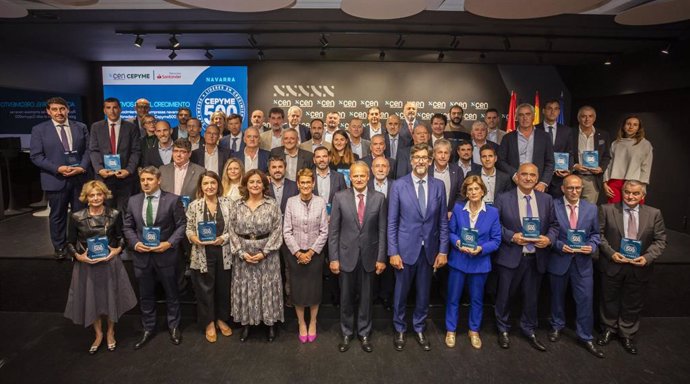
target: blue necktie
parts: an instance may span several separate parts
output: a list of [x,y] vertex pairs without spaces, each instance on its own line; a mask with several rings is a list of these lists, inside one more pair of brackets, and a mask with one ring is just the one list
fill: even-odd
[[422,213],[423,217],[426,213],[426,200],[425,191],[423,186],[425,182],[424,180],[420,180],[419,182],[418,180],[418,198],[420,209]]
[[397,151],[397,138],[391,138],[391,148],[390,150],[391,158],[396,159]]
[[[531,196],[529,195],[525,195],[524,197],[526,201],[526,217],[533,217],[533,214],[531,204]],[[528,243],[525,247],[527,251],[531,253],[535,251],[535,247],[532,243]]]
[[237,146],[237,142],[238,138],[234,137],[236,138],[232,138],[232,146],[231,150],[234,152],[237,152],[238,150],[236,146]]

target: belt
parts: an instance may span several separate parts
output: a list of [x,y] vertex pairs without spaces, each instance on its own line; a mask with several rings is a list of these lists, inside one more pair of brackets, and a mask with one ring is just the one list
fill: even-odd
[[525,257],[533,257],[537,254],[535,253],[522,253],[522,256]]
[[269,237],[270,233],[267,233],[262,235],[248,234],[237,234],[238,237],[248,240],[260,240],[265,239]]

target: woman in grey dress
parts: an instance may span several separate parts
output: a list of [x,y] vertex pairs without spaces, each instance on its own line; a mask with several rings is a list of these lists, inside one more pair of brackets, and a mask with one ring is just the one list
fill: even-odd
[[282,243],[281,213],[276,201],[266,195],[269,189],[269,183],[265,174],[258,170],[250,170],[242,179],[241,190],[242,198],[235,203],[232,210],[229,226],[229,233],[232,246],[234,271],[232,276],[231,291],[231,314],[235,321],[240,322],[243,326],[240,336],[240,341],[244,341],[248,338],[250,325],[266,324],[268,328],[268,342],[275,340],[275,322],[284,321],[283,306],[283,294],[278,251]]
[[[79,201],[89,204],[87,208],[70,214],[70,218],[67,251],[75,260],[67,303],[64,315],[76,324],[93,325],[95,333],[95,339],[89,350],[89,354],[96,354],[103,340],[103,319],[107,324],[107,349],[114,352],[116,345],[114,324],[120,316],[135,306],[137,301],[126,271],[119,257],[123,243],[122,230],[122,220],[118,211],[105,207],[105,200],[112,197],[111,191],[100,181],[89,181],[83,185]],[[109,250],[104,257],[96,258],[87,251],[87,240],[106,236]]]

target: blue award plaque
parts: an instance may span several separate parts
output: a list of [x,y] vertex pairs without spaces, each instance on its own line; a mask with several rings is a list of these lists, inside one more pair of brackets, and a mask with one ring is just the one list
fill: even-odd
[[540,225],[540,219],[537,217],[524,217],[522,225],[523,229],[522,234],[524,238],[533,239],[538,239],[540,235],[541,226]]
[[203,222],[199,222],[197,225],[197,229],[199,240],[203,242],[210,242],[215,241],[217,237],[216,234],[216,223],[211,221],[207,221]]
[[332,207],[332,203],[327,203],[326,206],[327,215],[331,216]]
[[585,167],[590,168],[597,168],[599,165],[599,156],[598,151],[584,151],[582,154],[583,163],[581,164]]
[[569,168],[569,153],[563,152],[554,152],[554,169],[557,171],[567,171]]
[[343,175],[346,183],[347,188],[351,188],[350,171],[349,169],[338,169],[337,172]]
[[577,230],[567,229],[567,244],[570,248],[575,249],[579,249],[586,245],[586,239],[587,239],[585,230]]
[[181,195],[183,196],[180,196],[181,201],[185,210],[187,209],[189,205],[191,200],[190,196],[186,195]]
[[104,168],[107,170],[116,171],[121,170],[121,165],[120,156],[119,154],[115,154],[113,155],[104,155]]
[[477,249],[478,230],[464,227],[461,230],[461,245],[468,248]]
[[97,237],[92,237],[87,239],[87,257],[91,259],[97,259],[104,258],[108,256],[110,252],[108,238],[105,236],[99,236]]
[[145,246],[150,247],[158,247],[160,244],[160,227],[144,227],[142,235],[143,240],[142,242]]
[[75,166],[79,166],[81,163],[81,155],[76,151],[68,151],[64,152],[64,163],[65,165],[74,167]]
[[621,241],[620,250],[619,252],[628,259],[635,259],[640,256],[641,252],[641,241],[627,238],[623,238]]

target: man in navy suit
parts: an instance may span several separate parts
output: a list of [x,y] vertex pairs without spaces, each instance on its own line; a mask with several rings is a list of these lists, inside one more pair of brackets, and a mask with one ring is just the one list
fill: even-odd
[[172,135],[173,141],[179,138],[188,138],[188,131],[187,124],[191,117],[191,110],[186,107],[179,107],[177,114],[178,125],[172,128]]
[[67,214],[69,205],[73,213],[84,207],[79,200],[82,187],[87,178],[86,174],[90,163],[88,146],[89,140],[89,133],[85,124],[68,120],[69,108],[67,101],[59,97],[53,97],[46,102],[46,111],[51,119],[32,127],[30,146],[30,157],[32,161],[40,170],[41,185],[46,194],[50,208],[49,220],[51,241],[55,251],[55,258],[61,260],[65,258],[66,252],[64,248],[66,244]]
[[343,175],[339,172],[331,171],[329,165],[331,158],[328,150],[323,147],[319,147],[314,152],[313,160],[315,168],[315,181],[314,194],[325,198],[328,204],[332,204],[332,199],[336,192],[347,188],[347,186]]
[[386,121],[386,130],[384,131],[384,135],[386,144],[385,155],[390,158],[397,159],[399,151],[403,148],[409,146],[403,143],[400,135],[400,130],[401,122],[400,118],[396,115],[391,115]]
[[[413,166],[410,160],[411,156],[411,147],[406,146],[404,147],[399,147],[396,160],[396,167],[395,178],[398,179],[412,172]],[[412,137],[414,145],[421,144],[428,144],[430,137],[429,129],[424,124],[419,124],[414,128]]]
[[428,339],[424,333],[426,326],[425,322],[428,312],[432,271],[442,267],[447,263],[447,256],[449,249],[449,238],[445,189],[442,182],[428,175],[429,162],[431,158],[429,148],[425,142],[413,146],[411,151],[412,173],[394,182],[389,195],[388,229],[388,248],[389,262],[395,270],[396,279],[394,293],[394,320],[395,334],[394,345],[397,351],[402,351],[405,345],[405,334],[407,327],[405,316],[408,293],[414,280],[416,293],[415,308],[412,321],[417,341],[425,351],[430,351],[431,347]]
[[191,161],[192,162],[201,166],[210,171],[216,172],[218,175],[222,175],[224,164],[230,156],[230,151],[226,148],[218,146],[220,133],[220,127],[210,123],[206,128],[204,135],[204,146],[197,149],[192,152]]
[[168,164],[172,161],[173,143],[170,126],[168,122],[163,120],[159,120],[155,124],[156,145],[150,148],[142,148],[142,154],[141,167],[149,166],[160,167],[163,165]]
[[[115,98],[107,98],[104,102],[104,113],[107,119],[93,123],[90,130],[89,145],[91,164],[95,172],[111,191],[113,196],[109,202],[110,206],[114,206],[119,212],[124,212],[129,198],[138,188],[137,177],[137,170],[141,156],[141,139],[139,129],[132,123],[121,119],[121,105],[119,100]],[[104,168],[104,158],[107,154],[119,156],[121,170],[108,169]]]
[[[402,147],[408,147],[413,145],[413,138],[414,128],[423,123],[417,119],[417,106],[415,102],[411,101],[407,101],[404,105],[402,114],[404,119],[401,121],[400,134],[399,132],[400,140],[400,144],[402,144]],[[397,148],[401,150],[401,147]]]
[[457,165],[463,174],[463,177],[467,177],[471,173],[475,173],[481,171],[481,165],[474,162],[473,159],[473,144],[469,141],[461,140],[456,148],[457,159]]
[[[593,325],[593,257],[600,241],[597,206],[581,199],[582,181],[578,175],[568,175],[563,181],[561,188],[564,196],[560,198],[554,198],[554,211],[559,227],[559,233],[548,261],[547,268],[551,290],[551,328],[548,337],[551,342],[557,342],[566,323],[565,312],[565,300],[567,285],[571,284],[573,295],[576,305],[576,333],[579,341],[587,351],[599,358],[603,358],[605,354],[594,345],[592,333]],[[571,236],[581,236],[581,243],[575,248],[568,240],[569,230],[582,230],[582,234],[571,234]]]
[[[494,261],[498,278],[498,287],[495,306],[495,315],[499,333],[498,342],[501,348],[507,349],[510,345],[509,334],[511,326],[509,319],[512,299],[520,287],[523,300],[523,306],[520,327],[532,347],[540,351],[546,351],[545,347],[537,338],[535,334],[537,327],[537,305],[542,277],[545,271],[551,245],[555,242],[558,231],[558,224],[554,216],[552,198],[547,194],[537,191],[535,187],[539,179],[537,167],[531,163],[523,163],[517,170],[517,188],[499,195],[495,202],[495,207],[499,209],[500,219],[502,226],[502,244],[497,253]],[[528,217],[539,219],[540,227],[538,237],[533,238],[524,237],[523,219]]]
[[540,129],[535,129],[533,124],[534,114],[534,106],[524,103],[517,106],[518,125],[517,129],[505,135],[499,148],[498,157],[498,168],[512,176],[514,182],[516,182],[516,173],[519,166],[525,163],[533,163],[537,168],[540,178],[538,184],[533,188],[539,192],[546,192],[553,176],[554,166],[553,144],[547,133]]
[[244,132],[244,143],[245,145],[243,150],[239,152],[233,152],[232,156],[240,161],[243,165],[246,172],[253,169],[258,169],[265,173],[268,172],[268,160],[270,156],[270,152],[259,148],[260,135],[258,129],[249,126]]
[[[571,154],[573,147],[572,128],[556,122],[561,112],[559,100],[548,100],[545,104],[542,110],[544,118],[542,124],[538,125],[538,128],[543,129],[549,136],[552,142],[554,152],[565,153]],[[571,172],[562,170],[555,170],[549,188],[548,193],[554,197],[562,197],[563,195],[561,188],[564,178]],[[573,164],[573,159],[570,155],[568,167],[570,169]]]
[[307,141],[311,139],[311,135],[309,127],[301,122],[303,112],[301,108],[297,106],[292,106],[288,109],[287,116],[287,123],[283,124],[283,130],[291,128],[295,129],[298,135],[298,140],[297,145],[303,142]]
[[[157,168],[150,166],[141,169],[139,174],[142,193],[132,196],[129,200],[124,219],[123,234],[132,253],[134,272],[139,284],[140,308],[142,315],[143,335],[133,348],[139,349],[154,337],[156,321],[156,297],[155,293],[156,281],[160,282],[165,290],[167,310],[167,323],[172,343],[179,346],[182,338],[179,328],[181,314],[176,277],[176,266],[178,262],[178,247],[185,236],[186,218],[182,202],[177,195],[160,190],[160,172]],[[157,228],[160,232],[160,245],[151,247],[144,245],[143,232],[145,228]]]
[[219,146],[228,149],[230,152],[231,158],[235,152],[239,153],[243,151],[245,146],[243,139],[243,133],[241,128],[242,122],[242,116],[232,113],[227,119],[227,127],[230,133],[222,138]]

